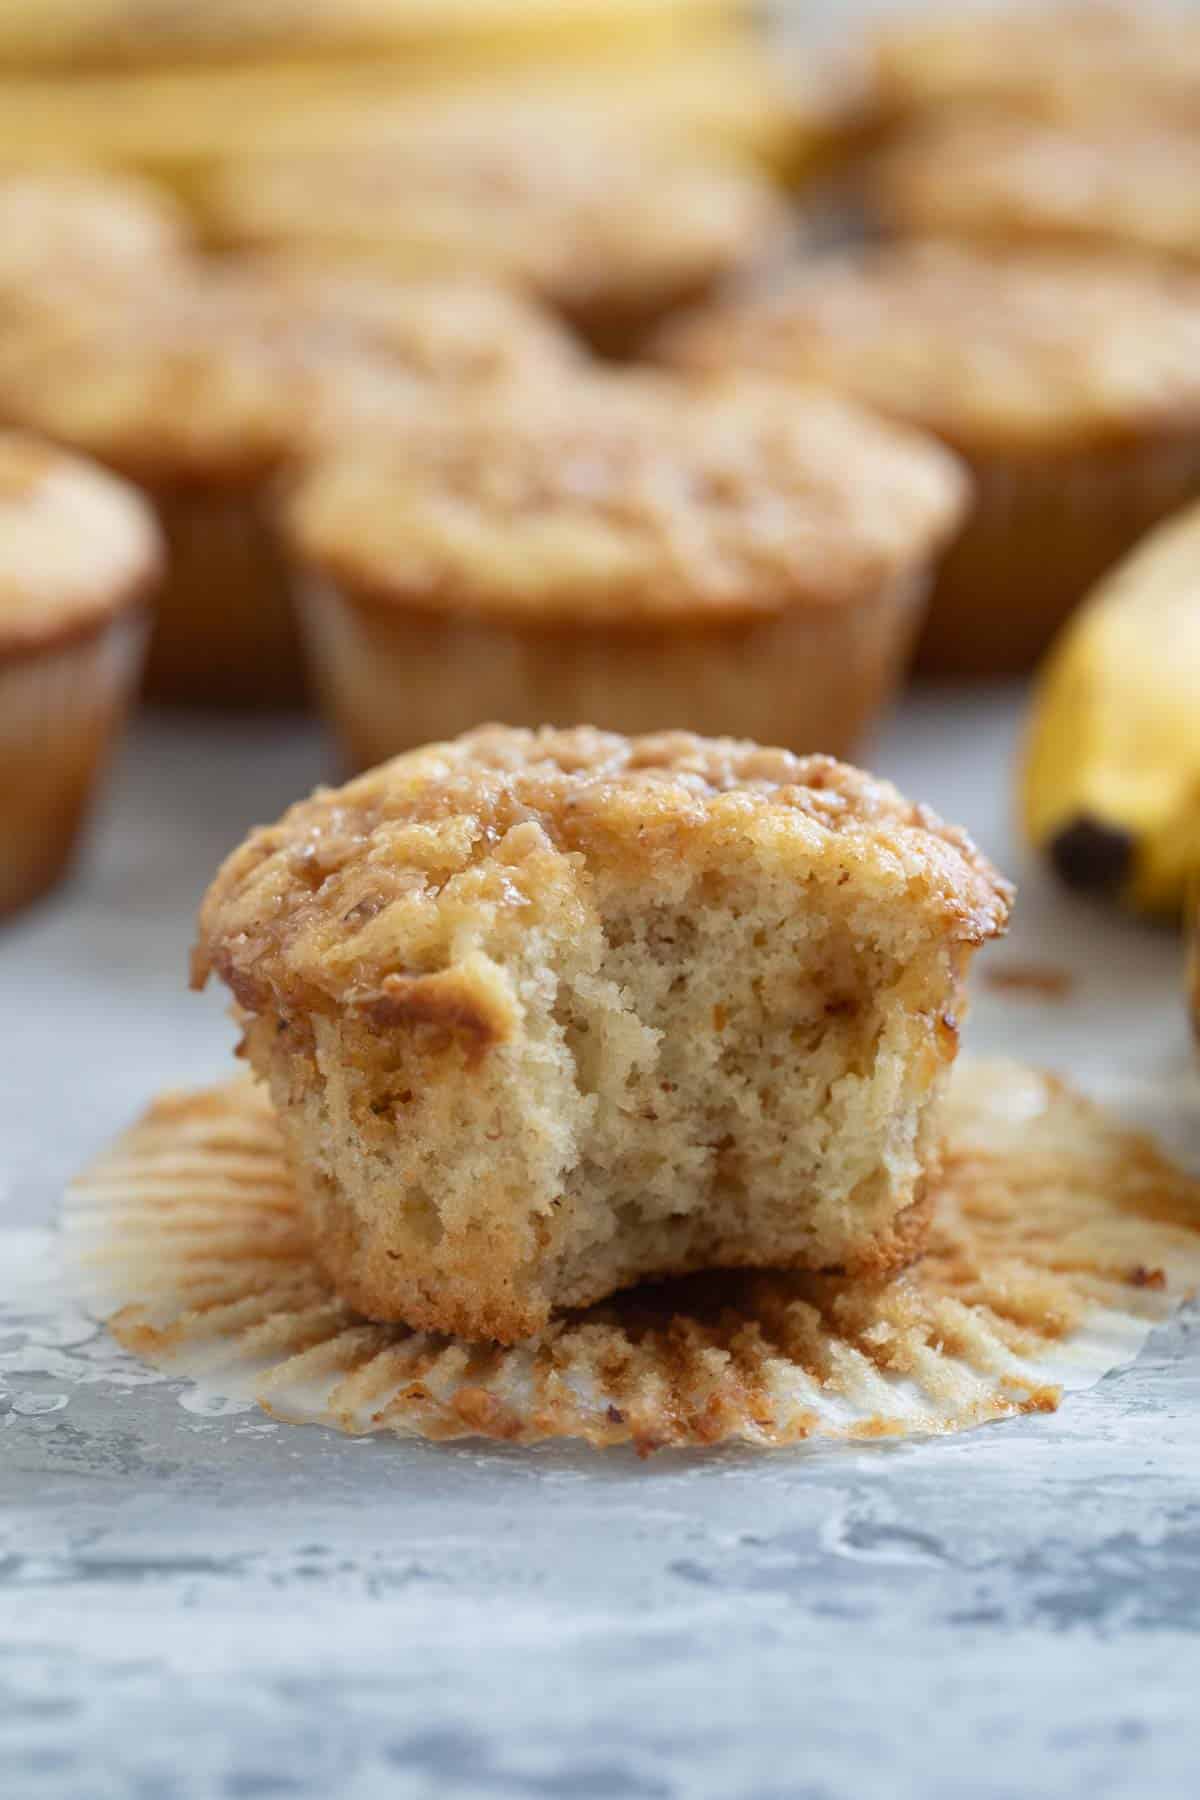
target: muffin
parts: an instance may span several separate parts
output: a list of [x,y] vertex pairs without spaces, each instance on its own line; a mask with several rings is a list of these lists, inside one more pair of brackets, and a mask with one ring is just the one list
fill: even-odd
[[875,219],[888,232],[904,235],[945,235],[995,243],[1141,252],[1194,262],[1200,259],[1200,139],[1194,132],[1167,125],[1115,123],[1069,127],[996,116],[951,119],[926,125],[903,139],[880,159],[871,173],[869,201]]
[[191,251],[191,233],[181,210],[165,194],[133,178],[65,171],[0,176],[0,307],[7,308],[24,297],[30,306],[38,305],[41,281],[61,274],[83,283],[144,281],[157,265],[174,266]]
[[477,273],[539,297],[603,350],[622,351],[671,309],[704,296],[723,280],[759,262],[785,238],[785,208],[764,179],[741,167],[703,161],[657,143],[645,131],[577,112],[567,103],[481,105],[475,100],[428,111],[385,146],[232,162],[214,182],[206,212],[217,242],[240,247],[283,248],[305,257],[368,260],[399,277]]
[[98,777],[124,715],[136,677],[142,645],[144,604],[160,572],[160,545],[150,514],[131,489],[87,464],[27,437],[0,432],[0,812],[0,917],[9,915],[41,895],[59,879],[69,862]]
[[283,530],[301,574],[301,607],[319,688],[354,767],[498,716],[526,725],[592,723],[633,734],[671,724],[723,736],[759,732],[796,749],[842,752],[857,739],[892,691],[919,623],[931,566],[965,509],[966,484],[956,461],[931,440],[892,427],[825,393],[777,392],[752,377],[688,383],[654,373],[580,373],[549,384],[468,394],[456,409],[409,414],[401,430],[344,442],[314,461],[285,503]]
[[690,370],[748,369],[801,382],[823,382],[896,419],[937,434],[965,458],[975,481],[976,505],[940,570],[920,651],[927,669],[984,674],[1025,670],[1092,583],[1150,527],[1200,488],[1200,280],[1128,259],[918,242],[822,258],[804,264],[770,290],[699,313],[663,334],[657,350],[665,362]]
[[153,697],[176,701],[240,705],[296,704],[306,692],[302,656],[268,498],[278,472],[342,419],[368,416],[385,403],[392,414],[411,392],[514,376],[576,355],[563,333],[513,297],[442,283],[401,288],[364,277],[256,271],[195,272],[181,280],[165,279],[111,304],[58,287],[43,288],[35,316],[0,340],[0,417],[86,452],[140,485],[158,514],[170,555],[149,657],[148,686]]
[[956,1050],[965,976],[975,948],[1004,929],[1011,893],[965,837],[880,782],[831,760],[674,733],[632,740],[591,730],[527,732],[493,727],[401,757],[338,791],[323,790],[247,840],[220,871],[202,907],[193,981],[217,972],[233,991],[245,1025],[244,1052],[270,1089],[321,1262],[343,1297],[371,1318],[510,1342],[539,1331],[554,1310],[588,1304],[638,1279],[712,1266],[836,1268],[874,1274],[907,1260],[921,1244],[925,1171],[936,1154],[936,1101]]
[[579,0],[564,8],[559,0],[382,0],[269,0],[218,0],[217,4],[181,5],[178,0],[6,0],[0,15],[0,65],[73,69],[300,52],[326,53],[355,46],[393,47],[411,54],[439,50],[460,56],[493,57],[508,49],[527,51],[545,39],[581,50],[614,36],[662,37],[671,43],[745,10],[738,0]]
[[487,391],[493,386],[553,380],[592,361],[574,332],[539,305],[480,276],[430,276],[399,281],[366,264],[305,259],[277,251],[230,260],[233,285],[244,284],[270,330],[302,346],[330,377],[323,385],[319,417],[309,417],[309,435],[318,445],[325,436],[355,430],[374,417],[395,421],[397,404],[453,389]]
[[950,106],[988,104],[1046,119],[1110,118],[1124,114],[1194,125],[1200,120],[1200,22],[1191,8],[1088,0],[1081,3],[940,10],[883,27],[874,39],[873,81],[881,108],[893,117],[909,116]]

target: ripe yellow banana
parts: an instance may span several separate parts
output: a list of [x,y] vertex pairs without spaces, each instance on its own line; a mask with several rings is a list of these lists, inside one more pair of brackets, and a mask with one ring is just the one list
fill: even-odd
[[1200,506],[1190,507],[1156,529],[1102,581],[1060,634],[1037,678],[1022,778],[1020,807],[1028,836],[1070,885],[1107,894],[1141,912],[1179,914],[1190,886],[1200,881]]

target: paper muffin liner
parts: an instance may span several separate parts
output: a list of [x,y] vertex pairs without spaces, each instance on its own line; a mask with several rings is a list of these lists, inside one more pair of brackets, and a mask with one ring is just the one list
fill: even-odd
[[929,576],[922,568],[842,606],[792,606],[767,619],[716,627],[687,619],[658,631],[524,626],[453,611],[380,604],[312,573],[302,577],[298,599],[315,685],[353,768],[368,768],[406,749],[451,736],[497,717],[512,725],[587,724],[635,735],[671,727],[847,756],[890,699],[909,659],[928,593]]
[[79,638],[0,661],[0,918],[32,901],[52,887],[66,869],[85,820],[97,782],[127,711],[141,665],[146,629],[141,608],[121,612]]
[[300,706],[306,698],[307,682],[286,564],[261,483],[249,482],[242,488],[148,488],[167,542],[167,576],[158,594],[155,625],[147,660],[146,689],[151,698],[172,703],[243,708]]
[[1154,525],[1193,499],[1200,488],[1200,434],[1174,434],[1052,456],[969,458],[975,501],[963,528],[941,563],[917,652],[917,667],[930,673],[985,675],[1027,672],[1047,648],[1057,631],[1090,589]]
[[1133,1358],[1151,1330],[1200,1284],[1200,1183],[1170,1165],[1153,1146],[1050,1077],[1012,1064],[983,1064],[957,1073],[948,1104],[946,1150],[926,1254],[904,1274],[873,1286],[802,1274],[717,1274],[643,1287],[563,1319],[529,1342],[508,1349],[368,1322],[340,1301],[316,1267],[268,1098],[248,1081],[164,1097],[71,1187],[63,1220],[68,1261],[88,1299],[123,1345],[169,1374],[201,1379],[227,1398],[254,1398],[276,1418],[359,1434],[384,1431],[432,1440],[476,1436],[520,1443],[575,1437],[598,1447],[631,1443],[640,1451],[738,1441],[761,1447],[947,1433],[1023,1412],[1054,1410],[1065,1392],[1086,1387]]

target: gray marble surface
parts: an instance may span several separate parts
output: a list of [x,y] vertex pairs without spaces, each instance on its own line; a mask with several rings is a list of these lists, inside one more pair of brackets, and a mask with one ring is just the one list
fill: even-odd
[[[214,862],[253,819],[271,816],[322,772],[322,746],[307,730],[147,723],[129,746],[80,877],[62,896],[0,937],[0,1794],[11,1800],[190,1800],[399,1796],[776,1797],[816,1800],[1191,1796],[1200,1788],[1200,1357],[1194,1312],[1154,1338],[1140,1361],[1048,1418],[1014,1421],[950,1440],[869,1450],[634,1457],[346,1440],[239,1412],[210,1417],[181,1384],[147,1379],[64,1302],[46,1231],[62,1181],[163,1084],[220,1075],[233,1037],[216,995],[189,996],[184,985],[191,911]],[[1187,1155],[1199,1153],[1174,939],[1066,903],[1018,856],[1008,821],[1008,779],[1019,709],[998,691],[962,701],[918,694],[883,734],[870,761],[969,826],[1025,884],[1013,938],[992,960],[1069,969],[1077,985],[1062,1006],[981,984],[973,1046],[1037,1057],[1154,1117]]]

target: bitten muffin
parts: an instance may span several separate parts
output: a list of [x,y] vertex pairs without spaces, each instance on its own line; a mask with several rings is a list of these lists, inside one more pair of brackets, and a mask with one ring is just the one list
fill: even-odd
[[638,1279],[711,1266],[838,1268],[875,1274],[912,1256],[923,1234],[922,1181],[936,1150],[936,1101],[957,1046],[965,976],[975,948],[1004,929],[1011,893],[965,837],[874,779],[830,760],[674,733],[632,740],[591,730],[525,732],[494,726],[398,759],[338,791],[321,790],[233,853],[202,905],[193,981],[217,972],[232,988],[245,1023],[245,1054],[270,1087],[322,1263],[344,1297],[370,1317],[506,1342],[536,1333],[555,1309],[586,1304]]
[[846,752],[888,698],[918,627],[932,561],[961,518],[967,490],[958,463],[933,441],[894,428],[825,393],[777,392],[752,377],[688,383],[648,372],[562,375],[555,383],[465,396],[453,413],[431,409],[405,418],[402,430],[344,442],[313,465],[288,502],[283,529],[302,574],[301,603],[319,689],[355,767],[498,716],[524,725],[592,723],[633,734],[670,724],[718,735],[761,735],[797,749]]
[[1200,141],[1194,132],[1166,125],[1117,123],[1075,127],[1046,125],[1016,117],[955,117],[914,130],[877,161],[869,179],[869,204],[877,222],[891,234],[965,237],[994,243],[1137,251],[1195,262],[1200,259]]
[[896,419],[934,432],[964,457],[975,480],[976,506],[940,569],[920,650],[926,668],[986,674],[1030,667],[1083,593],[1150,527],[1200,488],[1200,280],[1135,260],[921,242],[814,260],[768,291],[699,313],[662,335],[658,352],[667,363],[691,370],[746,369],[803,382],[823,382]]
[[392,413],[417,389],[532,375],[535,367],[571,360],[577,353],[557,327],[514,297],[445,283],[399,286],[363,276],[255,270],[219,273],[199,268],[116,299],[81,298],[70,281],[39,288],[40,306],[0,340],[0,419],[43,432],[137,482],[154,504],[169,548],[168,576],[160,595],[148,669],[148,691],[165,700],[234,705],[296,704],[305,694],[303,663],[283,560],[270,517],[268,496],[278,472],[333,427],[365,419],[386,402]]
[[1200,120],[1200,24],[1191,8],[1132,0],[1120,5],[1101,0],[1070,0],[1066,5],[1005,5],[937,10],[882,27],[875,38],[873,80],[882,109],[893,116],[906,116],[952,105],[992,104],[1042,118],[1075,119],[1131,114],[1194,125]]
[[767,181],[743,167],[708,161],[665,147],[642,129],[583,113],[562,102],[483,105],[477,98],[427,112],[383,147],[233,162],[215,183],[207,213],[218,241],[239,246],[285,248],[305,256],[369,260],[401,277],[464,272],[483,274],[548,302],[602,350],[622,350],[673,308],[706,295],[717,283],[761,260],[785,235],[785,210]]
[[94,468],[32,439],[0,432],[0,916],[8,915],[43,894],[60,878],[69,862],[99,774],[123,717],[136,679],[144,634],[144,604],[160,572],[160,546],[152,518],[134,491]]

